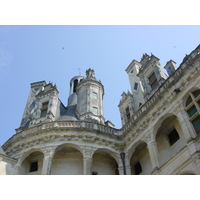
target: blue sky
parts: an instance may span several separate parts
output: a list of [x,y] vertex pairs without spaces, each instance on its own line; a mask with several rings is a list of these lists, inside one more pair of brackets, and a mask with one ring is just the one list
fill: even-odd
[[135,25],[109,26],[71,26],[67,25],[45,26],[29,26],[21,25],[19,26],[0,26],[0,94],[1,100],[0,105],[1,115],[0,146],[15,133],[15,129],[19,127],[29,93],[30,89],[30,83],[44,80],[47,82],[51,81],[57,85],[60,100],[66,105],[69,93],[69,83],[72,77],[79,73],[78,68],[82,69],[80,74],[85,75],[86,68],[94,68],[96,78],[101,81],[104,86],[105,92],[103,102],[105,119],[113,122],[117,128],[121,128],[120,113],[119,115],[118,105],[123,91],[127,92],[130,89],[128,77],[125,70],[132,60],[135,59],[139,61],[144,53],[153,54],[159,58],[163,68],[168,60],[173,59],[179,67],[186,53],[187,55],[199,45],[200,26],[179,26],[175,25],[171,26]]

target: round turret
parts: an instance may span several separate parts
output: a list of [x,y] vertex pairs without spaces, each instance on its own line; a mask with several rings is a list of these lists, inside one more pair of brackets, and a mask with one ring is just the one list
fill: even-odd
[[103,108],[102,101],[104,93],[104,88],[100,81],[97,81],[97,80],[94,75],[94,71],[93,69],[90,69],[86,70],[86,75],[87,77],[82,80],[80,84],[79,83],[76,89],[77,99],[77,104],[76,113],[80,120],[87,120],[92,121],[90,120],[96,121],[99,123],[104,124],[105,120],[103,116]]
[[71,105],[77,104],[77,99],[76,88],[79,82],[80,83],[85,77],[81,75],[76,75],[78,76],[75,76],[71,79],[70,84],[70,92],[68,100],[68,106]]

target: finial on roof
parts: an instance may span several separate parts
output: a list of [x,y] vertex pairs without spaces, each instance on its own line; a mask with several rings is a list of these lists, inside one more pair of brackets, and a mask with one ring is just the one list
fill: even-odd
[[93,69],[88,68],[90,69],[86,70],[86,76],[91,78],[95,78],[94,74],[95,74]]

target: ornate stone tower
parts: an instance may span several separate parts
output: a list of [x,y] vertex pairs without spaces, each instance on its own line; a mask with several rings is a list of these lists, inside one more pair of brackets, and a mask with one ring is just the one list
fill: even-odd
[[139,72],[141,65],[142,64],[135,60],[133,60],[127,68],[126,71],[129,77],[129,80],[133,97],[134,97],[134,106],[133,104],[134,111],[137,111],[140,106],[144,103],[144,92],[140,79],[137,75]]
[[149,56],[148,54],[144,54],[140,62],[141,66],[138,74],[137,75],[140,79],[141,80],[144,91],[144,98],[146,102],[154,93],[164,82],[167,78],[167,77],[164,72],[162,66],[161,66],[158,58],[152,54]]
[[57,112],[59,105],[58,95],[58,91],[56,85],[52,85],[52,83],[47,84],[45,81],[39,81],[41,82],[37,82],[31,83],[31,88],[27,102],[20,126],[22,127],[31,125],[39,123],[43,121],[54,121],[58,114]]
[[102,103],[104,92],[104,88],[100,81],[97,81],[97,80],[94,75],[94,71],[93,69],[89,69],[87,70],[86,71],[86,78],[82,79],[79,83],[76,88],[77,99],[77,103],[76,114],[80,120],[97,121],[98,123],[105,124],[105,120],[103,116],[103,107]]

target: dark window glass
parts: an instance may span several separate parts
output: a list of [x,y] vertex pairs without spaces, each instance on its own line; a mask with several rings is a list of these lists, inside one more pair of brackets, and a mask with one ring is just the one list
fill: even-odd
[[76,80],[78,79],[74,80],[74,85],[73,92],[76,92],[76,88],[78,84],[78,80]]
[[196,117],[192,122],[192,123],[197,134],[200,134],[200,115]]
[[180,139],[180,138],[177,131],[176,130],[175,128],[173,131],[168,134],[169,141],[171,146],[178,140]]
[[151,82],[155,81],[156,77],[154,73],[149,77],[149,82]]
[[30,172],[33,172],[38,170],[38,162],[32,162],[30,168]]
[[134,86],[134,90],[137,90],[138,88],[138,83],[135,83]]
[[197,111],[196,107],[194,105],[187,111],[190,118],[191,117],[197,112]]
[[47,113],[47,109],[42,109],[41,112],[41,116],[39,117],[45,117]]
[[47,102],[49,101],[45,102],[42,104],[42,108],[44,108],[48,107],[49,102]]
[[137,162],[134,166],[135,171],[135,175],[139,175],[142,171],[142,166],[141,168],[140,162]]
[[200,90],[195,90],[197,91],[193,92],[193,94],[195,98],[199,96],[200,94]]
[[192,98],[190,97],[189,97],[186,102],[186,107],[192,102]]
[[200,100],[196,103],[198,103],[200,109]]
[[126,109],[126,114],[128,121],[130,118],[130,111],[128,106]]

